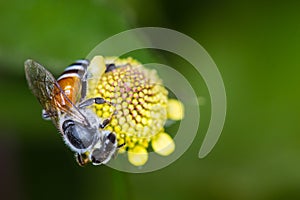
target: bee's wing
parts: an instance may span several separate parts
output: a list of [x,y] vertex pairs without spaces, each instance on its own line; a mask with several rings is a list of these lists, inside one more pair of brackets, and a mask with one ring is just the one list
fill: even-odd
[[[30,59],[25,62],[25,71],[26,77],[29,87],[32,92],[36,97],[42,106],[45,111],[53,121],[56,126],[58,126],[59,117],[60,117],[63,111],[73,117],[79,122],[86,124],[89,124],[84,116],[70,100],[68,99],[52,74],[41,65],[38,63]],[[68,102],[71,107],[66,107],[68,104],[64,106],[67,109],[61,110],[58,105],[60,103],[55,101],[54,96],[57,92],[61,94],[64,98]]]
[[46,70],[43,66],[36,62],[30,59],[28,59],[25,63],[25,72],[27,81],[30,89],[34,95],[38,100],[48,115],[57,122],[57,120],[61,113],[60,112],[58,108],[53,105],[52,106],[52,101],[54,93],[53,92],[55,87],[58,87],[58,83],[50,72]]

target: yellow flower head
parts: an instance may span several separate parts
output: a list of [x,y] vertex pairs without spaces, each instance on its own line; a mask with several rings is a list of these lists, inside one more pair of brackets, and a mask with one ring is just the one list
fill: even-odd
[[153,151],[163,156],[167,156],[173,152],[175,148],[174,140],[168,134],[164,132],[164,125],[167,119],[178,120],[183,119],[183,106],[181,102],[173,99],[168,99],[168,92],[162,84],[162,80],[158,76],[155,70],[151,70],[146,68],[137,61],[131,58],[121,59],[114,57],[110,58],[104,58],[106,69],[99,80],[88,94],[90,98],[99,96],[112,103],[106,104],[94,105],[94,109],[97,115],[101,118],[107,118],[112,117],[110,123],[105,129],[115,132],[119,145],[125,144],[119,151],[120,153],[128,151],[128,159],[130,163],[136,166],[142,166],[147,162],[148,158],[149,144],[151,144]]

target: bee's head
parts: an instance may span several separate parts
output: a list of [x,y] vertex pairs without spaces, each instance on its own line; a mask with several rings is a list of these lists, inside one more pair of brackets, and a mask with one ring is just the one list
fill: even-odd
[[60,127],[65,143],[75,152],[79,155],[84,154],[88,155],[88,160],[92,162],[95,165],[105,164],[112,158],[115,153],[117,149],[117,141],[115,133],[105,130],[99,129],[100,121],[98,117],[93,113],[85,110],[84,114],[89,123],[82,123],[75,120],[70,116],[67,115],[63,116],[60,122]]

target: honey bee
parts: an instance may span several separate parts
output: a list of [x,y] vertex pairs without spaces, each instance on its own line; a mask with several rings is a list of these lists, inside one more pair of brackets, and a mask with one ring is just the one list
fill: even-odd
[[30,89],[43,107],[42,115],[44,119],[51,119],[61,134],[65,143],[75,154],[78,164],[82,166],[90,162],[95,165],[105,164],[115,155],[119,147],[117,143],[116,134],[104,129],[110,122],[110,118],[102,120],[88,107],[94,104],[98,104],[111,103],[100,97],[86,99],[87,88],[89,83],[88,79],[91,78],[97,79],[103,72],[99,71],[99,64],[102,57],[97,56],[90,62],[87,60],[79,60],[67,67],[60,77],[56,80],[53,75],[40,64],[33,60],[29,59],[25,62],[25,72],[27,81]]

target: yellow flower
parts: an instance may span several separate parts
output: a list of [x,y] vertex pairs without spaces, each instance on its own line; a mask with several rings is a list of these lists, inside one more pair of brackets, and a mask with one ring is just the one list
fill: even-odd
[[153,150],[160,155],[165,156],[169,155],[174,151],[175,147],[174,141],[168,134],[164,132],[164,126],[167,119],[175,120],[179,120],[183,118],[184,109],[182,103],[174,99],[168,99],[168,92],[162,83],[155,70],[151,70],[146,68],[137,61],[131,58],[122,59],[115,57],[104,58],[106,70],[101,76],[97,83],[93,83],[95,86],[88,93],[88,97],[101,97],[112,103],[109,104],[94,105],[94,109],[97,115],[101,118],[108,118],[112,116],[110,123],[105,129],[115,132],[119,145],[126,144],[119,150],[119,154],[128,151],[128,159],[130,163],[136,166],[142,166],[147,162],[148,158],[149,144],[151,144]]

